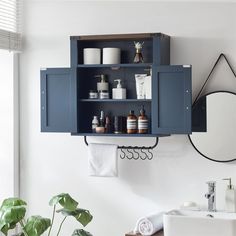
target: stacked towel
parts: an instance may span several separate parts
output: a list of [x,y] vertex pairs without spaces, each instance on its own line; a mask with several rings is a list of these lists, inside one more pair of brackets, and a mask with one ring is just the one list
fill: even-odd
[[90,145],[89,143],[89,150],[88,167],[89,175],[94,176],[103,176],[110,177],[117,176],[117,150],[118,146],[117,145],[109,144],[95,144],[91,143]]
[[160,213],[153,214],[139,219],[136,224],[134,231],[134,233],[139,233],[143,235],[144,236],[148,236],[152,235],[157,232],[163,229],[163,218],[164,212],[158,212]]

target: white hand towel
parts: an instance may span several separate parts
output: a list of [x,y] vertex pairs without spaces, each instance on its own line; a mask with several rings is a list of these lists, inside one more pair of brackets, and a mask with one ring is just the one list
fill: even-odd
[[136,223],[135,230],[134,228],[134,233],[139,233],[143,235],[144,236],[149,236],[154,234],[162,229],[163,229],[163,218],[164,212],[158,212],[160,213],[153,214],[139,219]]
[[118,146],[117,145],[109,144],[95,144],[91,143],[90,145],[89,143],[89,150],[88,167],[89,175],[94,176],[112,177],[117,176],[117,150]]

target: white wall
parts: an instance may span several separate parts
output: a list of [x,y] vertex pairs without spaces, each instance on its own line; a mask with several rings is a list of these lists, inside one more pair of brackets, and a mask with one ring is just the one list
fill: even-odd
[[14,195],[14,168],[13,145],[13,54],[5,50],[0,50],[0,109],[1,113],[0,118],[0,201],[4,200],[3,199]]
[[[95,178],[87,176],[87,150],[82,137],[72,137],[68,134],[40,133],[40,84],[39,73],[40,67],[62,67],[69,66],[70,51],[69,44],[69,35],[145,32],[162,32],[171,35],[171,64],[193,64],[193,92],[195,96],[220,52],[226,53],[233,64],[236,65],[236,38],[235,19],[236,3],[187,3],[121,2],[33,1],[26,1],[25,6],[24,19],[25,29],[25,39],[24,52],[21,56],[21,115],[20,119],[21,137],[21,194],[29,203],[29,214],[41,214],[50,217],[50,210],[47,203],[52,195],[62,192],[68,192],[79,199],[82,207],[89,208],[94,216],[94,221],[86,228],[95,235],[100,236],[108,235],[119,236],[123,235],[133,227],[137,218],[145,214],[161,209],[178,207],[183,201],[192,200],[202,205],[206,206],[207,201],[204,197],[207,187],[205,182],[212,179],[218,181],[217,190],[217,208],[223,208],[225,183],[220,180],[224,177],[232,177],[236,184],[236,163],[222,164],[211,162],[199,156],[190,144],[187,136],[173,136],[161,139],[152,161],[139,161],[119,160],[119,178]],[[209,89],[218,88],[236,90],[236,81],[222,62],[222,67],[219,71],[219,76],[210,83]],[[70,235],[76,225],[75,221],[65,224],[62,235]],[[130,144],[145,142],[149,146],[154,139],[127,139]],[[116,142],[117,139],[93,139],[89,140]]]

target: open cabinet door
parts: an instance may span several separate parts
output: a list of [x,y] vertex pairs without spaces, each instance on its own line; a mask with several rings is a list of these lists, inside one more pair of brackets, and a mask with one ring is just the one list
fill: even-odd
[[74,90],[72,89],[71,68],[48,68],[40,70],[41,92],[41,132],[72,132],[76,130],[76,121],[75,110],[76,98]]
[[153,67],[153,74],[152,85],[153,89],[152,100],[152,133],[157,134],[187,134],[191,133],[191,109],[192,105],[191,82],[191,66],[187,65],[188,66],[171,66],[159,66]]

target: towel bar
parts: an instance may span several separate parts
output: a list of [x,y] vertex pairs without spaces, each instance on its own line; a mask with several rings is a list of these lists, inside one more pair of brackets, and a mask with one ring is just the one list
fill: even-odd
[[[153,153],[151,152],[158,144],[159,138],[157,137],[155,137],[155,142],[153,146],[118,146],[118,150],[119,148],[121,150],[120,157],[122,159],[124,159],[126,157],[131,160],[132,159],[136,160],[140,158],[140,159],[145,160],[147,159],[150,160],[153,158]],[[84,141],[87,146],[89,145],[87,141],[87,136],[84,136]],[[128,153],[125,152],[124,149],[127,150]],[[136,153],[138,155],[135,157]],[[147,150],[147,152],[143,151],[146,150]],[[137,151],[140,150],[140,152]]]

